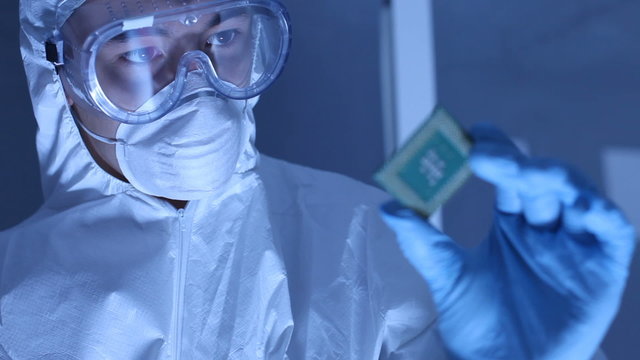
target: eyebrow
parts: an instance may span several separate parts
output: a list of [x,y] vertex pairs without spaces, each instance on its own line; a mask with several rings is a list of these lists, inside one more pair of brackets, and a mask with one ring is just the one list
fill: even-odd
[[149,36],[156,36],[169,37],[170,33],[165,29],[158,27],[147,27],[149,28],[135,29],[126,31],[110,39],[108,42],[109,43],[115,42],[122,43],[126,42],[133,38]]
[[[124,43],[134,38],[149,36],[155,36],[170,37],[171,35],[169,31],[161,27],[146,27],[148,28],[135,29],[129,30],[119,34],[108,40],[108,43]],[[249,13],[246,8],[233,8],[232,9],[228,9],[214,15],[208,25],[210,28],[218,25],[225,21],[238,16],[244,15]]]
[[252,9],[249,9],[245,7],[238,7],[234,8],[226,9],[216,14],[215,18],[217,18],[218,23],[213,25],[216,25],[229,19],[242,15],[246,15],[250,14]]
[[208,27],[214,27],[230,19],[243,15],[249,14],[249,12],[246,8],[241,7],[237,8],[233,8],[224,10],[220,12],[214,14],[213,17],[209,22]]

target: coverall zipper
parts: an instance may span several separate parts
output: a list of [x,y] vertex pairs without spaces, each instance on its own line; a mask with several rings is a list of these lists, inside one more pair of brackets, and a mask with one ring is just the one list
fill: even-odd
[[173,358],[177,360],[181,359],[183,330],[183,317],[185,285],[189,245],[189,238],[185,218],[185,213],[184,209],[178,209],[178,215],[179,231],[177,260],[178,264],[178,274],[176,286],[174,293],[173,311],[174,315],[174,354]]

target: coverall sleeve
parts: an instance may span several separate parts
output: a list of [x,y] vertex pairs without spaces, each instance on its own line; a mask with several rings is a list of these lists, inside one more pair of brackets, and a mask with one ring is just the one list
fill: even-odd
[[369,248],[371,261],[369,274],[375,290],[371,299],[383,320],[380,359],[388,360],[409,359],[413,360],[420,359],[447,359],[446,353],[437,330],[437,313],[426,284],[423,280],[403,256],[396,242],[395,235],[382,221],[376,211],[369,222]]

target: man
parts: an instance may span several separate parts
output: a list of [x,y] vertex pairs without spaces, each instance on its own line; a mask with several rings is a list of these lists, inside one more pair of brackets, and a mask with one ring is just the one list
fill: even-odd
[[251,110],[260,94],[283,69],[290,39],[287,11],[276,1],[23,0],[21,4],[22,50],[39,131],[37,140],[46,203],[31,219],[0,235],[0,257],[3,261],[0,288],[0,357],[15,359],[439,359],[446,355],[439,337],[454,356],[472,359],[589,358],[595,351],[617,309],[634,243],[634,231],[616,210],[591,191],[563,166],[526,159],[495,129],[483,125],[472,131],[476,141],[472,165],[477,174],[499,186],[497,223],[484,247],[465,253],[407,209],[389,203],[384,218],[398,233],[399,248],[392,233],[379,219],[376,206],[386,197],[377,191],[335,174],[303,168],[259,155],[254,146],[254,120]]

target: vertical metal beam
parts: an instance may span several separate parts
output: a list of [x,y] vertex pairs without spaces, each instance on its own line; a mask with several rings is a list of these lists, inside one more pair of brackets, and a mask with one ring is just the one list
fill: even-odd
[[391,4],[391,0],[382,0],[382,4],[380,16],[380,47],[381,81],[382,116],[383,124],[383,136],[385,157],[389,158],[397,148],[396,121],[396,102],[395,104],[396,88],[394,70],[395,68],[394,63],[393,28],[392,23]]
[[396,143],[401,144],[409,137],[431,112],[436,104],[437,98],[433,28],[431,0],[393,0],[391,4],[391,14],[393,57],[395,92]]
[[[432,10],[431,0],[383,0],[381,19],[381,40],[382,88],[385,153],[388,158],[420,126],[436,105],[437,98]],[[429,219],[437,228],[442,228],[442,216],[440,210]]]

